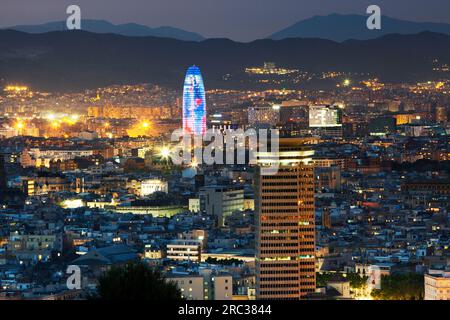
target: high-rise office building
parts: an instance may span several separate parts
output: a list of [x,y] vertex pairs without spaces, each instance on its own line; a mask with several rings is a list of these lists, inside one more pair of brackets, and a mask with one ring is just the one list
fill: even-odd
[[[278,158],[269,153],[266,157],[262,154],[258,154],[259,167],[258,165],[255,181],[255,196],[256,244],[257,250],[256,263],[257,299],[292,300],[302,299],[308,294],[314,292],[316,287],[315,270],[315,216],[314,193],[314,181],[312,159],[314,152],[307,144],[307,140],[299,138],[282,138],[279,145]],[[279,166],[277,174],[265,175],[261,166],[270,164],[269,158],[273,161],[278,161]]]
[[183,132],[186,134],[203,135],[206,131],[206,104],[205,91],[202,76],[199,68],[195,66],[192,66],[187,70],[184,84],[183,97]]

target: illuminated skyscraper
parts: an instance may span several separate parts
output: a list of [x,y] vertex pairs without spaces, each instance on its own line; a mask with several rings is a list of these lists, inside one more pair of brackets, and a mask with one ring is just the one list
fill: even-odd
[[[255,185],[256,245],[257,251],[256,258],[256,293],[257,299],[270,300],[296,300],[304,298],[310,293],[315,292],[316,285],[315,270],[315,214],[314,191],[314,179],[312,158],[314,151],[307,145],[308,141],[300,138],[280,138],[278,158],[270,154],[259,154],[258,159],[259,165],[256,174]],[[268,164],[267,160],[279,161],[279,171],[274,175],[264,175],[260,169],[262,165]]]
[[187,70],[184,84],[183,97],[183,130],[185,134],[203,135],[206,131],[206,106],[205,91],[202,76],[199,68],[195,66],[192,66]]

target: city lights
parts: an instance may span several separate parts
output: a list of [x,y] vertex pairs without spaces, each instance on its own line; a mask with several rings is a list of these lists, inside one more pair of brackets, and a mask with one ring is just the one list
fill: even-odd
[[25,128],[25,124],[24,122],[19,120],[19,121],[16,122],[15,127],[16,129],[21,130]]
[[[283,300],[293,301],[285,309],[292,318],[307,309],[321,316],[322,308],[309,300],[338,301],[330,309],[334,316],[347,300],[374,300],[405,300],[409,309],[420,300],[450,300],[450,24],[446,28],[444,0],[437,15],[430,11],[431,4],[405,6],[393,1],[383,14],[398,15],[384,18],[382,30],[369,28],[365,8],[335,10],[337,6],[320,6],[314,1],[287,1],[282,5],[274,2],[241,6],[226,0],[220,9],[195,0],[171,10],[146,1],[128,2],[120,14],[104,10],[104,17],[96,17],[95,6],[81,5],[75,18],[65,5],[38,4],[2,6],[3,21],[0,37],[0,300],[49,300],[144,301],[138,309],[124,304],[124,315],[133,309],[151,310],[153,302],[166,315],[213,319],[225,315],[251,315],[257,318],[282,318]],[[188,20],[195,33],[175,28],[137,25],[143,14],[153,23]],[[27,24],[44,19],[47,11],[64,23]],[[418,21],[431,21],[427,24],[403,20],[408,13]],[[67,31],[76,19],[82,31]],[[98,19],[130,20],[124,25]],[[107,0],[97,0],[98,6],[111,9]],[[27,8],[26,15],[18,15],[14,7]]]
[[28,90],[28,87],[26,86],[19,86],[9,85],[4,88],[5,93],[6,92],[17,92],[15,93],[23,92]]
[[51,121],[55,120],[56,119],[56,115],[53,113],[51,113],[47,115],[46,118]]
[[63,201],[61,204],[62,207],[68,209],[73,209],[80,208],[84,206],[84,202],[80,199],[70,199]]
[[162,146],[159,152],[159,154],[163,159],[167,160],[169,157],[171,153],[170,149],[168,147],[164,146],[163,148]]
[[[128,135],[132,137],[147,136],[151,135],[153,133],[154,129],[151,122],[148,120],[144,120],[135,123],[128,129],[127,130]],[[107,128],[111,125],[109,124],[105,127]]]
[[54,129],[58,129],[60,127],[60,123],[57,121],[52,121],[51,123],[51,127]]

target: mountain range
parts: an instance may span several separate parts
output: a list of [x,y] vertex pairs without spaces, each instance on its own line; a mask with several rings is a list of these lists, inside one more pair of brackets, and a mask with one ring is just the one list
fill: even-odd
[[[81,26],[82,30],[97,33],[110,33],[128,36],[149,36],[171,38],[188,41],[201,41],[205,39],[204,37],[196,33],[190,32],[177,28],[166,26],[155,28],[150,28],[150,27],[134,23],[120,24],[116,25],[104,20],[95,20],[83,19],[81,22]],[[44,33],[56,31],[63,31],[67,30],[66,23],[65,21],[59,21],[55,22],[51,22],[37,25],[24,25],[14,26],[7,28],[14,30],[30,33]]]
[[298,22],[269,36],[269,38],[276,40],[291,38],[316,38],[327,39],[337,41],[343,41],[351,39],[362,40],[377,38],[384,35],[393,33],[406,34],[415,34],[420,32],[427,31],[446,34],[450,35],[450,24],[425,22],[414,22],[397,19],[382,15],[381,20],[381,30],[369,30],[365,24],[369,16],[356,15],[330,14],[325,16],[317,16],[304,20]]
[[[326,39],[340,42],[351,39],[362,40],[374,39],[387,34],[397,33],[402,34],[414,34],[426,31],[446,34],[450,35],[450,24],[426,22],[415,22],[402,20],[382,15],[382,26],[381,30],[367,30],[366,23],[368,16],[361,15],[341,14],[332,14],[323,16],[315,16],[298,22],[284,29],[272,34],[268,38],[278,40],[289,38],[315,38]],[[81,24],[82,30],[97,33],[110,33],[128,36],[150,36],[177,39],[187,41],[201,41],[206,38],[197,33],[186,31],[182,29],[166,26],[154,28],[134,23],[120,24],[114,24],[104,20],[83,19]],[[58,21],[43,24],[31,25],[22,25],[7,27],[10,29],[30,33],[44,33],[56,31],[66,31],[66,21]]]
[[369,40],[349,40],[342,42],[321,39],[301,38],[278,40],[265,39],[246,43],[235,42],[227,39],[210,39],[199,42],[153,37],[130,37],[113,34],[101,34],[81,31],[32,34],[10,30],[0,30],[0,79],[4,84],[14,82],[27,84],[38,89],[53,91],[72,91],[124,83],[130,84],[147,82],[181,89],[186,68],[194,64],[200,67],[207,88],[249,88],[241,81],[246,76],[244,70],[248,67],[261,66],[264,62],[271,61],[280,67],[300,70],[318,74],[329,71],[368,74],[387,82],[402,82],[431,80],[439,76],[432,70],[436,60],[441,64],[450,64],[450,36],[442,34],[427,32],[411,35],[392,34]]

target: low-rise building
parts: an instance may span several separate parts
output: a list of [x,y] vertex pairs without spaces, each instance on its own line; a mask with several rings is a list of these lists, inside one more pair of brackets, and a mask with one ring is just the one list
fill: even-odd
[[450,272],[436,272],[430,271],[430,273],[424,276],[425,293],[424,300],[450,300]]
[[190,300],[231,300],[233,296],[233,280],[231,275],[212,272],[205,272],[207,273],[185,274],[171,274],[166,277],[167,281],[176,283],[177,286],[180,290],[183,298]]
[[175,239],[171,243],[167,244],[167,258],[173,260],[201,261],[201,248],[202,242],[198,240],[193,240]]

